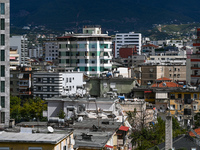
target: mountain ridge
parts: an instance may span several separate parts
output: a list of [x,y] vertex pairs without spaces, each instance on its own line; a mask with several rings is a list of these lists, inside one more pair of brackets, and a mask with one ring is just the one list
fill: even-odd
[[11,0],[11,23],[15,26],[23,26],[28,24],[37,25],[44,25],[49,28],[57,30],[74,30],[81,29],[83,25],[91,24],[93,25],[97,24],[101,25],[103,29],[110,31],[116,31],[125,32],[137,30],[141,30],[149,28],[154,24],[170,23],[172,21],[176,21],[177,23],[196,22],[200,22],[200,11],[198,7],[200,3],[200,1],[196,0],[191,0],[189,4],[187,0],[178,0],[174,1],[170,0],[166,1],[166,0],[161,1],[151,0],[152,1],[144,0],[94,0],[54,0],[31,0],[27,1],[23,0]]

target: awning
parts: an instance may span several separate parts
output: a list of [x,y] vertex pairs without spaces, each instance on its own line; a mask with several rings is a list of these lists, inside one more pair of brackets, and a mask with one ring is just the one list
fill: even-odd
[[124,131],[128,131],[129,129],[129,127],[123,126],[122,126],[118,129]]
[[104,146],[108,148],[113,148],[113,146],[107,145]]
[[153,91],[144,91],[144,93],[151,93]]
[[10,60],[15,60],[15,57],[10,57]]

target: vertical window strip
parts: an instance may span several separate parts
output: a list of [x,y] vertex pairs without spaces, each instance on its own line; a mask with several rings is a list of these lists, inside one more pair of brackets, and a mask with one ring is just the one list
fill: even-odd
[[1,61],[5,61],[5,50],[1,50]]
[[1,92],[5,92],[5,81],[1,81]]
[[5,19],[1,19],[1,30],[5,30]]
[[5,96],[1,96],[1,107],[4,108],[5,108]]
[[1,34],[1,46],[4,46],[5,44],[5,34]]
[[4,15],[5,15],[5,3],[1,3],[1,14]]
[[5,66],[3,65],[1,65],[1,77],[5,77]]

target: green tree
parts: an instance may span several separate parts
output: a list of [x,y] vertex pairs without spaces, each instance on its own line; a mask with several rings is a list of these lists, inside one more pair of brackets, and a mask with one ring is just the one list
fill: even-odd
[[43,110],[47,110],[47,105],[43,99],[37,97],[32,99],[32,98],[27,99],[23,99],[23,100],[15,96],[11,96],[10,99],[10,114],[11,118],[15,119],[17,121],[15,122],[26,121],[30,121],[34,119],[37,119],[41,121],[47,120],[42,116]]
[[62,110],[60,110],[59,114],[58,112],[58,117],[62,119],[66,118],[64,117],[66,116],[64,111]]
[[[145,150],[155,146],[156,145],[160,144],[160,143],[164,142],[165,138],[165,121],[164,121],[159,117],[157,118],[157,122],[155,125],[151,125],[147,127],[143,126],[145,127],[140,129],[134,128],[132,129],[132,133],[130,137],[132,138],[132,144],[137,143],[137,150]],[[173,125],[173,137],[175,137],[181,134],[185,134],[186,132],[185,130],[180,127],[178,121],[174,118],[172,119]]]

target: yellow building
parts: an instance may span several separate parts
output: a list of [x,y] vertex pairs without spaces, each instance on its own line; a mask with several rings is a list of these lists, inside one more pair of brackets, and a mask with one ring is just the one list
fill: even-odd
[[3,132],[1,133],[0,134],[0,150],[62,150],[66,149],[71,150],[73,149],[74,140],[73,139],[73,132],[72,132],[68,134],[59,134],[49,133],[51,134],[43,133],[19,133]]
[[192,120],[193,116],[198,112],[199,112],[200,108],[200,92],[196,90],[181,90],[183,91],[178,91],[170,92],[170,113],[176,117],[180,121],[188,120]]

